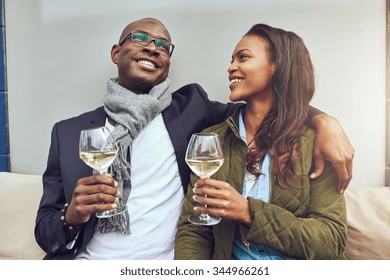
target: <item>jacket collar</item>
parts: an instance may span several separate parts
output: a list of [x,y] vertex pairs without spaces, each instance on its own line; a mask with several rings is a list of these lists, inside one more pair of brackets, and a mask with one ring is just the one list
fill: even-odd
[[246,104],[242,104],[242,105],[236,108],[234,112],[231,116],[227,118],[226,122],[236,137],[240,138],[241,140],[238,123],[239,123],[239,114],[240,114],[242,109],[246,107]]

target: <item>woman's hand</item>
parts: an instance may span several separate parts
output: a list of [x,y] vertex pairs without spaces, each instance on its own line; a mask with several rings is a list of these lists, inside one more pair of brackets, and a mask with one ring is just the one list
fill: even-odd
[[[238,221],[250,225],[252,220],[249,209],[249,204],[248,200],[235,190],[231,185],[226,182],[212,179],[202,179],[197,181],[193,190],[194,194],[193,199],[197,202],[204,204],[207,204],[207,207],[201,207],[197,206],[193,209],[199,213],[206,213],[218,217],[235,221]],[[202,196],[207,194],[207,197]]]

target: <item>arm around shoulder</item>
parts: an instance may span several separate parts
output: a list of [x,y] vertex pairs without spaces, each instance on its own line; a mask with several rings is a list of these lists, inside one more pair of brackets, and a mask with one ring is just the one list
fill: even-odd
[[355,151],[342,127],[337,119],[325,114],[316,114],[311,120],[312,125],[316,131],[315,145],[314,147],[315,169],[310,176],[313,179],[318,178],[323,172],[325,165],[325,161],[330,161],[337,173],[338,179],[337,189],[341,194],[347,188],[352,178],[352,168]]

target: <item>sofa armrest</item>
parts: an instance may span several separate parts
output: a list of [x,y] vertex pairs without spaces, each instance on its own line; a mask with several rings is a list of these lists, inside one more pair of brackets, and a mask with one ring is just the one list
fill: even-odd
[[352,187],[347,188],[345,194],[347,205],[347,219],[348,226],[346,251],[351,259],[378,260],[390,260],[390,187]]
[[1,217],[0,236],[0,259],[20,259],[27,260],[42,259],[45,254],[41,248],[37,244],[34,237],[34,228],[36,215],[43,189],[42,186],[42,177],[38,175],[28,175],[5,172],[0,172],[0,213]]

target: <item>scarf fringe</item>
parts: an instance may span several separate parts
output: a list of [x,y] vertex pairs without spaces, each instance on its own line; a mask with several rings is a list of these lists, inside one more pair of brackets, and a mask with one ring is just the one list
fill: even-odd
[[104,233],[116,232],[126,234],[124,235],[129,235],[131,234],[130,225],[130,220],[129,215],[127,210],[123,213],[118,215],[103,219],[99,219],[95,229],[97,232]]

